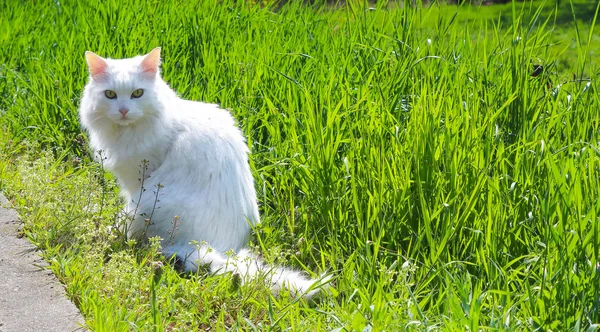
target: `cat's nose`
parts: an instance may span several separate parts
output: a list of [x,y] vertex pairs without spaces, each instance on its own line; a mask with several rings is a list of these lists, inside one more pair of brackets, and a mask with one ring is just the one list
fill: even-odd
[[119,109],[119,111],[122,115],[123,117],[127,115],[125,114],[127,114],[129,110],[126,108],[123,108]]

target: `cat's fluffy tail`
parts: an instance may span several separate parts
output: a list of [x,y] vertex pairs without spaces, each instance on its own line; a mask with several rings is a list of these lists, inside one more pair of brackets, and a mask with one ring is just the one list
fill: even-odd
[[203,246],[184,260],[185,270],[197,271],[198,264],[203,265],[210,264],[210,271],[217,274],[223,274],[229,272],[240,277],[243,284],[252,279],[262,277],[265,281],[270,283],[271,292],[276,296],[283,290],[289,291],[293,297],[301,297],[308,300],[312,299],[321,292],[322,288],[328,284],[331,278],[329,275],[323,275],[317,279],[310,279],[300,272],[280,267],[275,267],[267,265],[258,257],[247,249],[241,250],[237,255],[225,256],[210,247]]

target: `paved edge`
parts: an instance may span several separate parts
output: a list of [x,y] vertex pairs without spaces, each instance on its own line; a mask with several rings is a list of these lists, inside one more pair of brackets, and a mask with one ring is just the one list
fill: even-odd
[[22,225],[15,210],[11,209],[6,198],[0,192],[0,332],[25,331],[85,331],[84,320],[79,311],[75,306],[66,296],[63,286],[49,269],[42,268],[48,265],[39,254],[39,250],[25,238],[18,238],[19,231]]

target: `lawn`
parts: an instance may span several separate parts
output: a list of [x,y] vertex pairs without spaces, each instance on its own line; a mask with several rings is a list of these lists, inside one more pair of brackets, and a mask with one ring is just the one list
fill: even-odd
[[[319,331],[482,330],[596,330],[600,325],[600,182],[598,56],[597,2],[531,2],[489,6],[450,5],[414,6],[350,1],[343,7],[305,6],[293,1],[282,7],[263,7],[239,1],[104,1],[4,1],[0,5],[0,189],[11,199],[25,223],[24,233],[42,252],[93,331],[214,329]],[[315,302],[271,296],[261,280],[240,286],[229,276],[178,273],[161,255],[157,241],[142,247],[113,228],[122,204],[114,178],[91,158],[77,119],[78,102],[88,75],[84,57],[86,49],[113,59],[143,54],[161,45],[164,78],[183,98],[218,103],[230,110],[247,137],[262,217],[251,244],[269,262],[293,267],[314,276],[327,272],[334,277],[328,292]],[[542,65],[545,71],[533,78],[534,65]]]

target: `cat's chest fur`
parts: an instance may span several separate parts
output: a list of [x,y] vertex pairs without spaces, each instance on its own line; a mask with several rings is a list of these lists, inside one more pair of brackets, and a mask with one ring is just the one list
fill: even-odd
[[[139,193],[144,181],[151,177],[153,172],[160,167],[167,155],[172,144],[170,138],[173,128],[164,125],[158,126],[154,125],[151,129],[149,126],[130,126],[121,128],[116,127],[111,135],[108,135],[94,144],[101,153],[103,167],[114,173],[125,192],[129,196]],[[157,130],[161,132],[161,135],[151,134]]]
[[153,172],[160,166],[166,153],[149,153],[147,154],[133,154],[125,158],[115,158],[114,163],[110,165],[107,165],[107,169],[116,174],[121,185],[126,192],[131,195],[139,191],[143,185],[144,181],[151,177]]

